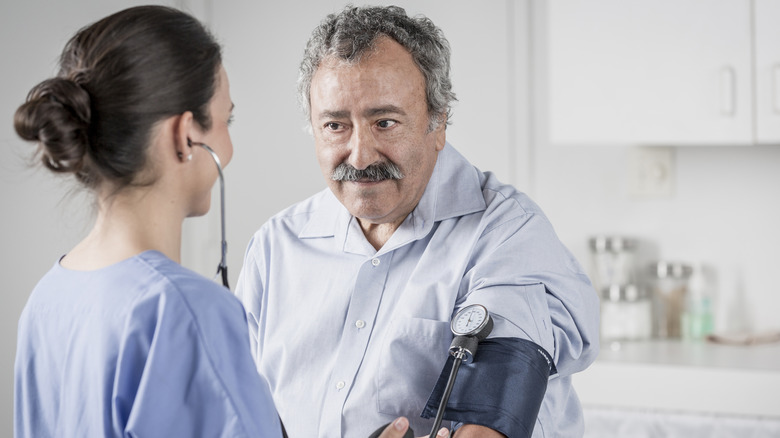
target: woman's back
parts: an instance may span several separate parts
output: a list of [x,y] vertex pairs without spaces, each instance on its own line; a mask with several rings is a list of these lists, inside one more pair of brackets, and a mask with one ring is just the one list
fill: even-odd
[[18,436],[277,436],[280,428],[267,385],[257,373],[248,351],[248,342],[244,312],[237,300],[223,288],[175,263],[157,251],[146,251],[134,257],[96,271],[75,271],[64,268],[58,262],[41,280],[30,297],[20,320],[15,375],[15,429]]

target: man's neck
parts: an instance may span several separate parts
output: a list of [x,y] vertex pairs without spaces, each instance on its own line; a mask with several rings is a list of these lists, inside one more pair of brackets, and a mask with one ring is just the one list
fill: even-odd
[[366,220],[356,218],[367,240],[377,251],[383,247],[404,221],[405,217],[391,223],[372,223]]

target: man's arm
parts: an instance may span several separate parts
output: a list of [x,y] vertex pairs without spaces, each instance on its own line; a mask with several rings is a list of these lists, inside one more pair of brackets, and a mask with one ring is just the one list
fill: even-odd
[[257,317],[260,313],[260,295],[263,286],[261,277],[257,267],[258,263],[253,248],[254,240],[254,236],[250,241],[245,254],[244,261],[235,289],[235,295],[241,302],[246,313],[251,353],[254,360],[258,364],[258,332],[259,330]]
[[492,429],[483,426],[477,425],[464,425],[454,434],[454,438],[506,438],[506,436]]
[[536,213],[521,215],[496,227],[477,244],[478,256],[469,272],[469,292],[460,307],[475,303],[484,305],[493,314],[495,325],[490,337],[515,337],[529,340],[539,345],[553,357],[559,379],[585,369],[594,360],[598,352],[599,300],[584,270],[559,240],[549,222],[543,215]]
[[[468,424],[479,423],[511,436],[530,436],[537,420],[550,378],[560,379],[587,367],[598,350],[598,299],[582,269],[556,237],[548,221],[542,215],[524,214],[511,220],[504,220],[481,238],[474,250],[475,257],[465,278],[468,291],[458,308],[473,304],[482,304],[493,314],[494,327],[490,337],[482,343],[473,364],[462,368],[448,406],[452,408],[449,419]],[[489,432],[476,428],[464,429],[455,437],[480,436]],[[438,398],[433,395],[426,409],[435,413]],[[558,403],[554,392],[550,403]],[[559,365],[565,368],[561,374]]]

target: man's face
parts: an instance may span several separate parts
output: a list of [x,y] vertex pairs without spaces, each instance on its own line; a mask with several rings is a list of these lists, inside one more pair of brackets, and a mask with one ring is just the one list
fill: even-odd
[[[352,215],[364,222],[373,224],[400,223],[415,208],[425,189],[432,173],[438,153],[443,149],[445,141],[445,126],[444,119],[433,132],[428,132],[429,123],[424,78],[406,49],[391,39],[384,37],[377,41],[376,50],[368,54],[357,64],[349,65],[330,58],[323,61],[313,76],[310,95],[312,125],[319,164],[331,190]],[[362,171],[371,165],[386,165],[394,163],[403,175],[400,179],[386,179],[371,181],[365,178],[354,181],[333,181],[332,173],[341,163]]]

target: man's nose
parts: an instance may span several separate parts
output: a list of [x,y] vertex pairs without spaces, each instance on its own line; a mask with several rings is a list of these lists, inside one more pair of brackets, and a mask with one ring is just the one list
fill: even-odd
[[361,170],[366,168],[370,165],[379,161],[379,154],[377,151],[377,142],[370,127],[360,126],[355,128],[349,142],[350,152],[348,163],[357,169]]

